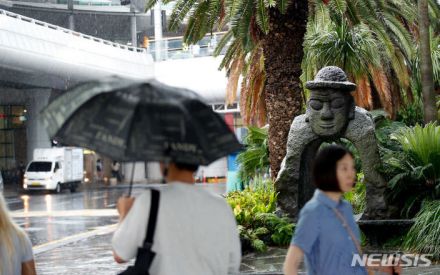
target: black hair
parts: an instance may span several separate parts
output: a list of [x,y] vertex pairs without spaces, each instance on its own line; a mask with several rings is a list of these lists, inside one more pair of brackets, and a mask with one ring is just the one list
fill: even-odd
[[313,165],[312,172],[312,180],[316,187],[321,190],[326,191],[331,191],[340,192],[341,190],[338,183],[336,171],[337,163],[340,160],[346,155],[349,154],[353,158],[354,158],[353,154],[348,150],[344,147],[339,145],[330,145],[320,150],[315,158]]
[[199,166],[200,165],[193,164],[189,164],[178,162],[174,162],[174,164],[178,169],[183,170],[187,170],[192,172],[196,172]]

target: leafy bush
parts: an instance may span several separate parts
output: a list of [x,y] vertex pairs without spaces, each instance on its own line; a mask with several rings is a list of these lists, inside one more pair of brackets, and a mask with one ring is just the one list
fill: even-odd
[[366,205],[366,186],[364,182],[364,174],[362,173],[358,173],[357,176],[357,181],[355,186],[353,190],[344,194],[344,199],[345,199],[352,204],[353,210],[355,214],[360,214],[364,212]]
[[232,208],[238,225],[243,251],[265,251],[268,245],[288,245],[291,241],[294,226],[287,217],[279,217],[275,214],[276,206],[276,193],[271,180],[265,180],[260,177],[256,177],[252,183],[242,191],[237,191],[229,193],[227,197],[228,202]]
[[417,215],[415,219],[415,224],[412,226],[405,239],[404,246],[407,249],[415,251],[419,253],[433,254],[434,259],[440,259],[440,200],[433,201],[424,201],[421,211]]
[[269,155],[267,139],[268,137],[268,131],[267,127],[260,128],[254,127],[248,127],[248,133],[245,138],[244,143],[247,149],[237,155],[237,162],[239,165],[239,177],[243,182],[247,183],[254,179],[254,177],[267,173],[269,168]]
[[409,126],[414,126],[418,124],[423,124],[424,120],[423,109],[423,104],[421,99],[414,99],[414,101],[413,102],[409,102],[402,107],[397,113],[397,120],[400,121]]
[[[381,144],[381,153],[383,162],[381,171],[387,176],[389,186],[391,190],[390,197],[393,200],[400,203],[405,216],[412,216],[419,211],[421,203],[424,199],[436,199],[440,197],[440,127],[433,123],[429,124],[424,127],[417,125],[411,128],[407,127],[401,127],[395,123],[390,123],[386,126],[377,132],[378,139]],[[390,139],[386,139],[388,135]]]

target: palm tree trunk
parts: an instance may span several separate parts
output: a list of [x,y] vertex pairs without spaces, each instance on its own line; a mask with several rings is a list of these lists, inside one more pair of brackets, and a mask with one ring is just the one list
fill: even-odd
[[269,126],[269,146],[271,177],[276,178],[286,151],[287,136],[294,117],[300,114],[303,106],[303,89],[299,78],[301,74],[301,64],[303,56],[303,41],[306,30],[306,26],[308,10],[308,1],[304,0],[295,0],[288,8],[286,14],[281,14],[278,9],[271,9],[270,14],[270,33],[264,37],[263,48],[265,59],[265,64],[266,80],[264,90]]
[[424,119],[426,124],[437,119],[437,113],[435,99],[435,95],[433,79],[433,69],[432,65],[430,44],[429,25],[428,4],[428,0],[419,0],[418,3],[419,21],[420,43],[420,57],[421,77],[422,91],[424,102]]

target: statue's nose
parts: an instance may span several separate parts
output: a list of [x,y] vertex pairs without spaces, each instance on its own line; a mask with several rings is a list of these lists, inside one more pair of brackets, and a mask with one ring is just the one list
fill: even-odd
[[323,106],[323,108],[321,112],[321,119],[326,120],[332,120],[334,117],[334,115],[330,107],[330,104],[328,103],[324,103]]

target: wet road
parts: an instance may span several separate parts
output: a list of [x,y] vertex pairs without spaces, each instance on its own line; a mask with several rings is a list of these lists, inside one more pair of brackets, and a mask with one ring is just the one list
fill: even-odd
[[[7,199],[8,206],[12,212],[12,217],[28,234],[34,247],[38,248],[82,233],[94,230],[111,225],[116,224],[118,219],[115,207],[117,199],[128,191],[126,188],[108,188],[104,187],[99,189],[94,189],[86,188],[82,191],[75,193],[71,193],[67,190],[59,194],[50,194],[41,192],[22,195],[12,198]],[[224,184],[218,184],[216,185],[197,185],[201,188],[217,193],[222,193],[226,190]],[[147,188],[147,185],[142,185],[142,188],[138,187],[133,189],[133,196],[137,195]],[[161,185],[153,185],[157,188]]]
[[[11,210],[13,211],[12,215],[14,219],[27,233],[34,247],[65,238],[73,235],[92,230],[97,227],[109,225],[117,223],[117,214],[115,210],[115,204],[118,198],[123,194],[123,190],[119,189],[112,190],[88,190],[71,194],[68,190],[61,194],[46,194],[38,193],[20,196],[20,198],[7,201]],[[141,189],[135,189],[135,194],[141,192]]]

